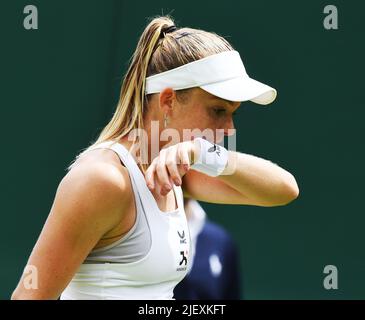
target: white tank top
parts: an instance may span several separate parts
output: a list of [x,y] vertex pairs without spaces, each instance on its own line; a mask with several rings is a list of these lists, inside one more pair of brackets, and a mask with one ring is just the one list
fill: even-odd
[[184,277],[191,268],[191,240],[184,208],[183,194],[181,187],[173,186],[178,206],[176,210],[169,212],[164,212],[159,209],[155,199],[146,184],[144,176],[138,167],[134,158],[122,144],[109,141],[97,145],[92,148],[110,148],[116,152],[129,172],[135,198],[137,210],[142,210],[148,223],[151,241],[150,248],[146,255],[137,261],[126,263],[85,263],[81,265],[70,282],[61,295],[60,300],[75,299],[130,299],[136,300],[159,299],[173,299],[173,289]]

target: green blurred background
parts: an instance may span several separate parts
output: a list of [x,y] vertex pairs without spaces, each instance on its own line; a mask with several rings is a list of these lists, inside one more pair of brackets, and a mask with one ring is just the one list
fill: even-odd
[[[269,159],[291,172],[296,178],[300,188],[300,197],[288,206],[268,208],[252,206],[222,206],[202,203],[211,219],[225,226],[231,233],[240,248],[244,299],[365,299],[364,209],[362,180],[364,176],[364,61],[365,1],[242,1],[129,1],[107,0],[69,1],[35,1],[7,0],[1,2],[0,35],[0,96],[1,132],[4,139],[0,160],[2,171],[0,182],[1,199],[0,250],[0,299],[9,299],[51,207],[57,187],[73,157],[93,140],[111,117],[116,105],[122,76],[149,16],[171,13],[178,26],[188,26],[213,31],[227,38],[241,54],[250,75],[278,89],[278,99],[269,107],[261,107],[249,102],[243,103],[236,120],[238,150]],[[37,5],[39,15],[39,30],[28,31],[23,28],[23,8],[29,4]],[[328,4],[337,5],[339,15],[339,29],[330,31],[323,28],[324,8]],[[323,286],[323,268],[330,263],[338,268],[338,290],[325,290]]]

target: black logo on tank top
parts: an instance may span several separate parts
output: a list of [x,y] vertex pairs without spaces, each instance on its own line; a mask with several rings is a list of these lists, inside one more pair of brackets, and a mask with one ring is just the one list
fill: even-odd
[[[178,271],[186,271],[187,267],[188,260],[188,251],[186,250],[184,251],[178,251],[180,252],[181,260],[179,260],[179,267],[175,270]],[[182,232],[177,231],[178,237],[179,237],[180,245],[188,243],[187,242],[185,230],[180,231]]]
[[185,255],[184,251],[180,251],[181,256],[182,254],[182,259],[179,263],[179,267],[180,266],[185,262],[185,267],[187,264],[187,257]]
[[183,229],[182,233],[181,235],[179,231],[177,231],[177,232],[180,238],[180,244],[186,244],[186,242],[185,233]]
[[180,263],[179,261],[179,267],[175,270],[178,271],[186,271],[187,267],[188,259],[187,261],[188,256],[188,252],[187,250],[185,251],[180,251],[181,259]]

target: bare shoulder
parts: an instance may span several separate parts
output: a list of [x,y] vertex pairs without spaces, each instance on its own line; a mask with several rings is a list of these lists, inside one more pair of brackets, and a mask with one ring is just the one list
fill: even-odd
[[126,184],[124,183],[129,180],[129,176],[127,170],[121,163],[118,156],[112,150],[102,149],[97,149],[88,152],[79,159],[77,161],[71,170],[67,173],[63,179],[70,179],[76,177],[84,182],[84,180],[93,179],[97,178],[99,182],[103,181],[118,184],[122,187]]
[[85,206],[90,208],[89,212],[109,212],[117,216],[115,221],[119,221],[120,215],[125,207],[129,204],[133,195],[129,179],[128,171],[120,162],[118,157],[112,150],[95,150],[88,152],[91,154],[85,154],[63,178],[58,187],[56,197],[62,197],[62,200],[66,203],[71,199],[78,202],[81,207]]

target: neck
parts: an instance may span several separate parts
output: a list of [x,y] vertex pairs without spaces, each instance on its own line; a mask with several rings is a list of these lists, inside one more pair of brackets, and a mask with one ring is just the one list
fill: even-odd
[[126,136],[120,139],[119,141],[133,156],[136,161],[139,165],[146,164],[149,166],[154,158],[158,155],[160,151],[167,142],[159,142],[157,146],[155,142],[156,138],[152,139],[148,131],[147,140],[141,141],[141,143],[137,143],[133,144],[133,141],[128,140],[128,137]]

